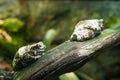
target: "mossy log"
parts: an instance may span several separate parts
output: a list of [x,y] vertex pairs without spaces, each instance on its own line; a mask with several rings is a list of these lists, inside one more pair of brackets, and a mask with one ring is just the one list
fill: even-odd
[[105,51],[111,48],[112,48],[117,45],[120,44],[120,30],[110,29],[106,29],[98,36],[93,39],[81,42],[71,41],[67,41],[56,47],[46,52],[48,53],[42,57],[37,61],[31,65],[21,70],[14,73],[13,80],[50,80],[48,79],[53,78],[59,75],[67,72],[74,71],[78,69],[90,60],[96,56],[96,55],[101,54]]

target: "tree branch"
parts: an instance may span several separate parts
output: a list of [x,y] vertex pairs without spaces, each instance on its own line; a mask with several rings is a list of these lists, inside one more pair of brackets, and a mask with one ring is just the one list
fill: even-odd
[[42,57],[37,61],[31,65],[25,68],[24,69],[14,73],[14,80],[47,80],[54,77],[64,73],[67,72],[73,71],[78,69],[79,68],[87,62],[92,58],[97,55],[100,54],[107,49],[111,48],[119,44],[120,44],[120,31],[116,30],[104,30],[101,35],[98,36],[93,39],[82,42],[73,42],[67,41],[56,47],[48,51],[46,55]]

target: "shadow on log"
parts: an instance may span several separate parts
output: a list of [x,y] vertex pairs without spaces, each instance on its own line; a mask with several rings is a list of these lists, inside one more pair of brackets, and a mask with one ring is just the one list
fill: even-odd
[[66,72],[74,71],[81,67],[83,65],[91,59],[97,55],[102,53],[102,52],[115,46],[119,44],[120,44],[120,30],[111,29],[107,29],[103,31],[101,35],[98,36],[93,39],[82,42],[73,42],[67,41],[56,47],[48,51],[47,54],[42,57],[37,61],[31,65],[19,71],[14,73],[14,77],[13,80],[47,80],[51,78],[53,78],[57,76]]

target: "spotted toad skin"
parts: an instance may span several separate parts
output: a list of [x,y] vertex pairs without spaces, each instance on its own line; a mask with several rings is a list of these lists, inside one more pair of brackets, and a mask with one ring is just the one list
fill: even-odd
[[44,42],[39,42],[34,44],[21,47],[17,52],[13,60],[13,67],[15,71],[19,70],[33,63],[37,60],[42,56],[45,55],[46,51],[45,50],[46,46],[42,43]]
[[82,41],[86,40],[91,39],[100,34],[104,27],[103,26],[103,19],[97,20],[99,19],[92,19],[90,20],[84,20],[79,22],[75,27],[74,31],[71,36],[70,39],[72,41]]

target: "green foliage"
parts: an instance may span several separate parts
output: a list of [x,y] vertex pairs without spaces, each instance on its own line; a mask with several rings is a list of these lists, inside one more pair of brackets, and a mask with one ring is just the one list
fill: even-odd
[[67,73],[62,75],[58,78],[60,78],[60,80],[80,80],[72,71],[71,73]]
[[[1,26],[1,32],[0,36],[4,37],[1,39],[0,40],[0,46],[1,44],[0,49],[0,56],[3,56],[4,58],[12,60],[14,55],[19,47],[23,46],[24,42],[24,37],[22,33],[21,34],[20,30],[23,26],[23,22],[20,20],[16,18],[8,18],[4,20],[3,19],[3,24]],[[7,39],[5,38],[10,37]]]
[[89,76],[85,73],[79,71],[78,73],[77,71],[77,75],[83,80],[95,80]]
[[48,47],[46,48],[50,48],[50,46],[54,39],[56,38],[58,31],[54,29],[49,29],[46,33],[44,38],[43,40],[44,44]]
[[15,52],[18,48],[17,46],[13,44],[6,41],[7,40],[3,40],[1,41],[0,42],[0,46],[1,44],[0,48],[0,52],[1,52],[0,56],[2,56],[7,59],[11,59],[11,61],[13,57]]
[[4,20],[3,27],[8,31],[12,32],[16,32],[21,28],[23,27],[23,22],[18,19],[14,18],[9,18]]
[[106,26],[110,28],[113,27],[115,27],[116,24],[120,24],[120,18],[116,17],[112,17],[112,19],[110,19],[106,20]]

